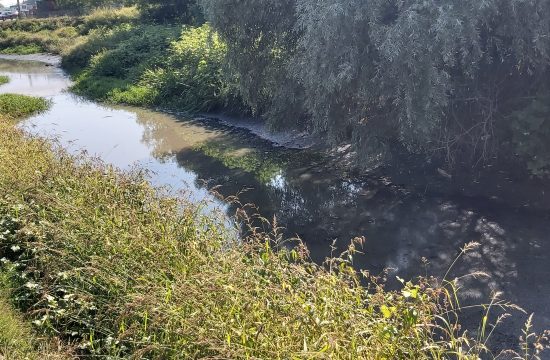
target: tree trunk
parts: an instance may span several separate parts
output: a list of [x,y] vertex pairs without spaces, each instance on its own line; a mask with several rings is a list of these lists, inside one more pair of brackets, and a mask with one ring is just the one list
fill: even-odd
[[18,18],[21,18],[21,11],[20,0],[17,0],[17,4]]

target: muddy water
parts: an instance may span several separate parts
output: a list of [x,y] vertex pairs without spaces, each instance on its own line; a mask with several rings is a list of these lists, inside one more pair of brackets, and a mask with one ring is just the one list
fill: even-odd
[[[492,291],[502,291],[506,298],[522,306],[529,312],[536,312],[536,328],[550,328],[550,213],[522,209],[504,208],[485,199],[417,194],[407,192],[384,178],[349,180],[330,170],[320,157],[308,151],[279,147],[249,131],[223,125],[213,120],[191,120],[162,113],[127,107],[108,107],[88,101],[64,91],[71,84],[66,75],[55,66],[47,66],[43,63],[0,60],[0,73],[10,76],[11,83],[0,88],[0,92],[12,92],[49,97],[53,103],[51,109],[24,122],[22,126],[36,134],[56,137],[68,148],[74,151],[83,150],[125,170],[137,166],[148,169],[153,183],[187,191],[196,200],[211,198],[206,188],[221,184],[220,192],[225,195],[234,195],[247,188],[240,196],[243,202],[258,204],[260,212],[267,217],[275,216],[288,235],[298,235],[307,243],[315,260],[320,261],[331,252],[330,245],[334,239],[337,247],[343,248],[353,236],[366,236],[365,256],[356,258],[356,265],[378,274],[385,268],[391,268],[390,283],[396,274],[407,279],[420,274],[443,275],[463,245],[474,240],[482,245],[459,262],[453,273],[459,275],[479,270],[488,273],[491,277],[471,281],[465,294],[466,301],[483,302]],[[507,343],[515,341],[517,333],[511,329],[524,320],[525,316],[517,315],[497,332],[498,340]],[[218,202],[218,206],[229,212],[233,210],[232,206]],[[480,314],[469,314],[473,322]]]

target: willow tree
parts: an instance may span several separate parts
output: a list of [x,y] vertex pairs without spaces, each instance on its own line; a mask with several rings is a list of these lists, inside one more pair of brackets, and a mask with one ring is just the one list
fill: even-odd
[[[410,152],[440,156],[452,163],[458,159],[471,164],[494,160],[497,155],[515,153],[513,132],[525,127],[514,123],[528,120],[510,115],[529,105],[529,101],[550,91],[550,0],[444,0],[434,1],[412,0],[287,0],[274,2],[265,0],[202,0],[208,18],[229,45],[230,73],[237,77],[245,100],[274,123],[281,123],[289,119],[307,119],[312,129],[324,135],[335,144],[352,141],[362,158],[380,159],[396,145]],[[543,121],[550,127],[550,120]]]
[[155,21],[179,21],[185,23],[191,23],[196,24],[202,22],[202,14],[196,0],[129,0],[130,3],[136,4],[144,16]]
[[295,53],[299,33],[294,31],[295,21],[295,0],[245,0],[236,2],[231,0],[201,0],[207,19],[220,34],[222,38],[228,45],[227,70],[233,76],[241,95],[256,114],[265,116],[271,124],[280,127],[290,124],[303,126],[304,102],[303,93],[297,79],[287,72],[288,65]]

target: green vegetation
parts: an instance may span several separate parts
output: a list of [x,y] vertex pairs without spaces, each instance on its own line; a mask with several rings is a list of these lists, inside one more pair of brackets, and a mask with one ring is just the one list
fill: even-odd
[[159,106],[165,108],[193,111],[208,111],[231,108],[235,109],[242,108],[240,100],[236,98],[222,71],[225,47],[207,25],[196,28],[161,25],[148,25],[132,26],[128,25],[91,33],[85,41],[68,50],[63,59],[63,63],[66,68],[73,69],[76,81],[73,91],[97,99],[113,103],[147,106]]
[[[517,4],[512,0],[490,3],[469,0],[457,6],[450,0],[439,3],[410,0],[402,2],[381,0],[344,2],[332,0],[320,5],[310,0],[287,0],[283,1],[249,0],[237,3],[226,0],[126,1],[136,7],[96,10],[84,17],[15,21],[0,25],[0,53],[50,52],[63,54],[63,65],[75,75],[77,93],[108,102],[192,111],[220,110],[260,115],[276,128],[294,127],[315,132],[335,146],[352,143],[359,166],[370,167],[405,153],[431,158],[430,164],[462,170],[485,164],[524,168],[527,174],[545,176],[550,151],[544,146],[528,145],[535,153],[528,152],[520,131],[528,125],[515,122],[516,115],[528,112],[529,98],[541,103],[549,90],[550,36],[550,4],[528,1]],[[60,5],[89,9],[113,3],[107,0],[92,1],[68,0]],[[203,26],[199,4],[209,23]],[[549,143],[544,134],[536,142]]]
[[[299,127],[312,128],[335,145],[352,143],[359,156],[360,165],[370,165],[405,151],[431,158],[437,163],[445,161],[449,166],[460,165],[466,171],[477,164],[496,164],[500,160],[513,166],[516,150],[511,144],[516,128],[509,115],[527,105],[517,101],[548,92],[550,84],[550,1],[480,1],[364,0],[341,1],[287,0],[274,2],[267,0],[247,0],[236,3],[229,0],[201,0],[207,19],[228,47],[227,68],[237,82],[239,93],[249,106],[276,126],[283,127],[290,123]],[[535,147],[538,152],[518,159],[520,165],[525,165],[533,156],[548,158],[547,148]]]
[[13,309],[4,293],[5,289],[0,288],[0,319],[0,355],[3,359],[10,360],[28,359],[31,360],[59,360],[71,358],[68,350],[63,350],[61,346],[50,340],[38,338],[32,330],[30,325],[25,321],[17,311]]
[[8,94],[0,94],[0,114],[7,118],[18,118],[28,116],[37,112],[45,111],[49,107],[48,101],[41,98],[37,98],[20,95]]
[[5,84],[9,83],[10,80],[8,76],[0,75],[0,86]]
[[[45,339],[38,337],[29,324],[10,304],[10,297],[13,296],[11,285],[1,264],[0,267],[0,358],[8,360],[15,360],[22,359],[37,360],[42,359],[53,360],[70,359],[69,352],[54,338]],[[11,127],[12,121],[45,109],[47,105],[46,100],[17,95],[0,95],[0,128]],[[4,222],[0,219],[0,244],[4,239]],[[3,256],[3,250],[0,250],[0,256]],[[20,105],[22,110],[18,109]]]
[[[237,239],[222,217],[201,212],[201,206],[184,200],[162,196],[137,173],[124,173],[84,158],[72,156],[40,139],[28,138],[4,118],[0,125],[0,271],[11,300],[29,318],[40,333],[58,336],[75,344],[80,355],[107,356],[118,358],[282,358],[379,359],[383,358],[440,359],[447,358],[474,359],[490,355],[484,344],[491,332],[489,322],[493,308],[506,305],[498,300],[487,307],[480,334],[475,338],[459,331],[457,325],[459,308],[454,299],[454,280],[441,287],[432,281],[404,282],[402,291],[386,291],[378,279],[353,270],[351,261],[365,239],[355,239],[347,252],[321,266],[309,262],[306,249],[301,245],[296,248],[278,246],[282,240],[275,229],[272,233],[260,233],[250,229],[246,238]],[[2,334],[8,338],[18,337],[18,349],[26,349],[25,335],[15,337],[10,329]],[[541,348],[527,345],[525,357],[529,358]],[[526,342],[538,343],[539,338],[530,335]],[[5,319],[13,330],[12,315]],[[12,119],[18,113],[7,113]]]
[[98,9],[84,17],[64,17],[41,19],[29,19],[0,23],[0,53],[15,54],[26,54],[42,52],[61,54],[69,48],[84,41],[88,35],[95,30],[111,28],[125,24],[135,24],[140,17],[135,7],[116,9]]
[[[170,24],[157,25],[149,21],[140,21],[140,14],[135,7],[116,9],[99,9],[86,16],[77,18],[59,18],[17,21],[0,27],[0,53],[25,54],[37,52],[48,52],[62,54],[63,66],[73,74],[75,81],[74,92],[111,103],[159,107],[191,111],[209,111],[223,109],[245,112],[245,108],[223,71],[226,47],[208,25],[193,27]],[[138,4],[141,10],[147,13],[147,18],[161,8],[163,12],[171,6],[169,2],[143,2]]]
[[195,0],[132,0],[131,2],[137,5],[145,18],[163,22],[164,21],[176,21],[188,24],[197,24],[203,21],[203,16],[197,1]]
[[20,20],[12,22],[7,22],[0,24],[0,53],[9,54],[20,54],[24,55],[28,54],[44,52],[58,54],[65,48],[74,42],[79,37],[78,26],[82,26],[82,19],[78,18],[70,18],[65,18],[37,19]]

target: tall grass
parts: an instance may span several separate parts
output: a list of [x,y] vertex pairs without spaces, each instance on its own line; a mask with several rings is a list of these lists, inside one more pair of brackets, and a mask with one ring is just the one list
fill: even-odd
[[[458,330],[458,306],[454,298],[452,280],[442,287],[427,279],[404,283],[401,291],[387,291],[377,278],[355,271],[350,262],[365,240],[355,239],[347,252],[321,266],[310,263],[305,246],[283,246],[275,224],[269,234],[250,227],[245,238],[239,238],[227,227],[223,216],[204,215],[200,205],[178,198],[166,197],[150,186],[139,172],[125,173],[81,156],[72,156],[47,141],[27,136],[4,119],[0,124],[0,270],[10,285],[12,302],[33,320],[37,329],[43,333],[53,334],[78,345],[79,355],[108,356],[116,358],[183,359],[195,358],[223,359],[475,359],[492,356],[485,346],[486,336],[472,336]],[[252,224],[242,209],[237,220],[244,224]],[[528,346],[528,356],[533,356],[533,348]],[[490,328],[487,320],[482,329]],[[492,306],[505,305],[497,301]]]
[[82,34],[88,34],[91,30],[99,28],[111,28],[123,24],[133,24],[138,22],[140,14],[136,7],[127,7],[118,9],[108,8],[100,8],[93,11],[88,15],[83,18],[83,24],[78,28]]
[[[11,290],[11,285],[6,273],[0,271],[0,358],[7,360],[18,360],[23,359],[36,360],[40,359],[53,360],[70,359],[70,352],[55,338],[46,339],[38,336],[32,329],[30,323],[19,313],[13,308],[10,302]],[[16,119],[44,110],[47,106],[47,102],[42,99],[32,98],[20,95],[0,95],[0,126],[11,126]],[[0,230],[0,243],[4,240],[5,234]],[[4,229],[4,223],[0,221],[0,229]]]
[[27,116],[37,112],[43,111],[48,108],[48,101],[42,98],[38,98],[20,95],[10,94],[0,94],[0,113],[6,118],[19,118]]
[[130,8],[116,9],[98,9],[84,17],[62,17],[43,19],[29,19],[0,23],[0,53],[15,54],[29,54],[43,52],[61,54],[76,43],[80,42],[94,30],[111,28],[125,24],[132,24],[137,22],[139,14],[135,8]]
[[5,360],[19,360],[23,359],[34,360],[39,360],[43,359],[48,360],[67,360],[71,358],[69,351],[60,343],[53,340],[45,339],[36,336],[28,322],[11,306],[5,289],[0,288],[0,357]]
[[9,77],[4,75],[0,75],[0,86],[6,84],[10,81]]

